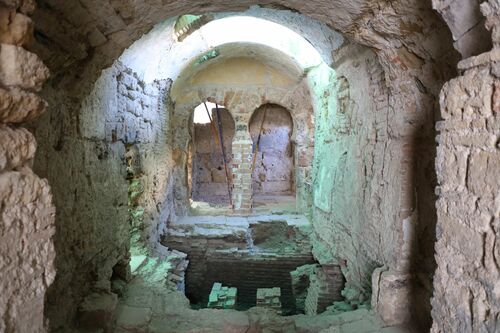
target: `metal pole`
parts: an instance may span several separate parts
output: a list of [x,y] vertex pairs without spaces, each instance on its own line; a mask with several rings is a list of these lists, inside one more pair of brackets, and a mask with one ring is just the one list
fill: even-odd
[[220,114],[217,103],[216,106],[218,122],[218,125],[220,129],[218,132],[215,126],[213,119],[210,114],[210,112],[206,104],[206,102],[203,102],[204,105],[211,124],[212,131],[215,138],[216,144],[217,142],[220,147],[223,161],[224,164],[226,181],[228,186],[228,193],[231,207],[232,205],[233,207],[231,188],[229,180],[229,176],[226,159],[225,156],[225,151],[223,143],[222,132],[222,127],[220,118]]
[[256,163],[257,155],[259,148],[261,136],[263,128],[263,124],[264,124],[267,112],[267,106],[266,104],[264,111],[263,117],[260,128],[258,138],[256,144],[254,153],[253,157],[251,174],[253,178],[253,173],[255,169]]
[[228,193],[231,206],[233,206],[232,199],[232,194],[230,182],[229,177],[229,172],[227,166],[225,151],[223,142],[222,123],[220,115],[220,111],[218,106],[219,105],[215,104],[216,106],[217,120],[219,132],[219,138],[222,155],[225,171],[226,178],[228,189]]

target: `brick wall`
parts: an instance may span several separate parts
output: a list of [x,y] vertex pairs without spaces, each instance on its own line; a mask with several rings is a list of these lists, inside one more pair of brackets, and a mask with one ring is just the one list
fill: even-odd
[[[282,292],[282,304],[290,311],[295,312],[295,300],[292,290],[291,272],[300,266],[314,263],[314,259],[310,251],[311,247],[307,237],[308,228],[285,224],[286,228],[279,232],[267,233],[269,227],[276,231],[277,221],[255,222],[248,224],[237,222],[242,218],[236,217],[224,224],[218,222],[214,224],[174,224],[162,240],[161,244],[188,254],[189,265],[186,274],[186,293],[192,302],[206,305],[210,291],[214,282],[221,282],[224,286],[238,287],[238,298],[240,307],[255,306],[256,288],[280,287]],[[211,223],[216,222],[214,217]]]
[[[204,96],[211,101],[225,106],[231,114],[235,122],[235,133],[232,145],[232,161],[229,167],[233,174],[232,193],[233,197],[234,213],[238,215],[244,215],[251,212],[253,191],[251,170],[253,157],[253,144],[249,131],[250,120],[255,110],[265,104],[275,104],[283,107],[290,112],[293,122],[293,128],[291,140],[295,146],[293,159],[294,167],[294,180],[298,211],[306,213],[311,207],[311,185],[314,136],[313,108],[309,90],[305,82],[285,91],[274,87],[267,87],[263,89],[248,87],[243,90],[236,90],[232,87],[199,88],[195,96]],[[187,158],[183,156],[188,149],[190,135],[188,130],[190,114],[203,100],[195,98],[182,104],[176,104],[171,123],[174,151],[179,151],[180,156],[180,162],[176,171],[175,198],[177,215],[181,216],[187,213],[188,193],[184,189],[188,188],[187,181],[187,175],[183,163],[187,163]]]
[[238,214],[246,214],[251,212],[252,204],[252,196],[253,192],[252,187],[252,176],[251,172],[253,155],[252,152],[252,141],[248,139],[240,139],[233,142],[233,161],[232,165],[233,181],[233,198],[234,212]]

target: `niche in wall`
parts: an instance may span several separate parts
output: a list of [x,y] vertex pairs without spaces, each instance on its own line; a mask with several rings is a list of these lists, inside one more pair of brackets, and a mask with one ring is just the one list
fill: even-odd
[[294,145],[291,139],[293,130],[293,120],[288,110],[281,106],[274,104],[265,104],[256,109],[250,120],[250,133],[253,143],[253,150],[256,154],[252,162],[253,166],[253,172],[252,176],[253,184],[253,197],[258,201],[259,197],[266,196],[293,196],[295,191],[294,176]]
[[[188,183],[190,186],[191,200],[198,202],[205,202],[216,205],[229,205],[230,201],[228,185],[228,181],[231,183],[232,176],[230,167],[232,158],[232,142],[235,132],[235,126],[234,121],[229,111],[220,105],[218,114],[215,104],[206,102],[208,112],[203,103],[196,107],[193,113],[191,121],[191,143],[189,146],[188,171]],[[225,164],[223,157],[225,157]]]

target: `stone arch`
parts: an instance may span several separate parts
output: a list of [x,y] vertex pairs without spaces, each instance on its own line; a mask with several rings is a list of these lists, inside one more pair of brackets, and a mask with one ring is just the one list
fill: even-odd
[[253,173],[252,178],[254,208],[257,204],[256,197],[259,195],[295,195],[295,170],[296,161],[295,148],[292,139],[294,124],[293,118],[290,112],[281,105],[266,103],[257,108],[252,114],[248,126],[253,143],[254,157],[252,168]]
[[[442,58],[446,53],[436,49],[432,46],[442,34],[434,34],[432,30],[418,28],[421,22],[432,29],[439,29],[443,26],[429,15],[429,9],[422,10],[420,6],[416,6],[420,12],[415,14],[410,6],[402,10],[399,3],[373,8],[372,13],[369,5],[358,5],[359,12],[354,13],[341,7],[335,8],[339,4],[333,4],[328,13],[316,12],[313,8],[324,8],[319,1],[317,6],[309,5],[299,9],[305,14],[331,23],[340,30],[349,34],[357,41],[372,46],[378,50],[378,56],[382,61],[388,77],[393,77],[390,88],[391,94],[391,107],[395,113],[405,109],[411,118],[415,114],[421,114],[425,112],[414,112],[413,107],[406,108],[403,106],[418,105],[417,111],[432,110],[432,100],[436,95],[442,84],[448,77],[445,69],[437,75],[438,79],[434,81],[434,75],[429,75],[434,67],[438,70],[442,63]],[[88,53],[96,56],[89,61],[90,73],[108,64],[143,31],[148,30],[155,23],[169,15],[179,14],[190,8],[177,6],[173,3],[166,6],[161,13],[155,12],[153,20],[141,21],[143,17],[150,17],[138,7],[133,20],[129,18],[125,27],[118,33],[105,33],[108,38],[105,42],[92,40],[90,44],[93,52]],[[404,13],[401,18],[410,16],[412,22],[418,22],[416,32],[384,31],[389,27],[399,26],[396,24],[384,24],[384,17],[394,17],[393,11]],[[74,54],[78,60],[87,57],[86,51],[80,47],[68,48],[74,50]],[[216,2],[198,11],[218,10],[223,2]],[[390,217],[386,219],[399,231],[400,221]],[[392,137],[401,138],[407,131],[401,129],[401,133],[390,133]],[[71,65],[65,76],[66,82],[71,80]],[[91,30],[90,36],[99,36],[100,31]],[[389,125],[392,129],[402,127],[398,123]],[[233,9],[240,9],[240,4],[231,4]],[[411,125],[417,122],[412,118],[407,123]],[[63,62],[66,66],[71,63],[71,59]],[[115,14],[126,13],[125,11],[116,10]],[[123,36],[130,36],[128,40],[122,40]],[[387,262],[386,257],[382,256],[382,262]],[[68,39],[51,38],[55,41]],[[148,12],[152,12],[149,7],[144,6]],[[53,179],[49,179],[51,183],[57,183]],[[428,16],[430,20],[420,19]],[[58,59],[69,59],[62,56]],[[428,20],[435,23],[429,25]],[[390,37],[380,38],[381,35]],[[415,40],[422,41],[415,44]],[[370,23],[368,29],[366,22]],[[434,137],[431,132],[429,137]],[[425,31],[425,34],[417,31]],[[393,114],[389,118],[394,119]],[[92,15],[81,15],[85,17]]]

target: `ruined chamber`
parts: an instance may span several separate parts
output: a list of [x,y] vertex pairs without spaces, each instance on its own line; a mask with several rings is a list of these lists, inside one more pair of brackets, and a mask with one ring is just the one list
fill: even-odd
[[[38,270],[13,275],[34,278],[34,304],[45,304],[20,326],[16,321],[0,321],[10,331],[28,330],[61,332],[82,330],[171,332],[201,330],[218,332],[278,329],[288,332],[319,332],[330,327],[360,331],[381,330],[387,326],[431,327],[430,302],[434,284],[434,331],[451,331],[483,317],[465,315],[452,324],[447,315],[450,305],[471,297],[451,298],[445,282],[453,274],[445,268],[445,257],[464,258],[452,240],[456,234],[443,213],[456,190],[449,167],[459,160],[477,170],[488,155],[495,156],[495,143],[472,140],[474,156],[453,158],[459,128],[453,94],[466,86],[469,77],[488,77],[472,107],[463,106],[471,115],[486,105],[495,80],[485,68],[496,55],[492,52],[459,65],[469,75],[444,87],[443,103],[445,122],[439,124],[438,170],[434,167],[437,108],[437,96],[445,81],[454,76],[457,55],[452,46],[452,37],[439,17],[428,5],[395,3],[375,5],[359,0],[359,12],[339,2],[326,9],[320,0],[302,8],[303,15],[278,5],[253,7],[242,12],[217,13],[219,2],[195,10],[199,15],[183,15],[190,5],[174,3],[133,8],[117,3],[103,5],[104,18],[93,9],[70,1],[64,4],[45,3],[37,9],[22,5],[11,10],[12,15],[32,15],[36,26],[36,42],[30,47],[51,69],[54,74],[39,94],[50,103],[46,113],[27,125],[35,136],[11,126],[0,131],[4,137],[29,142],[30,149],[0,160],[3,189],[17,198],[14,207],[38,203],[33,211],[8,211],[24,222],[36,217],[43,229],[22,229],[19,234],[40,235],[31,242],[43,258],[31,260]],[[192,205],[193,183],[193,132],[191,128],[193,108],[206,101],[224,106],[228,120],[225,157],[227,172],[221,173],[219,158],[203,177],[207,192],[222,191],[229,180],[227,206]],[[36,94],[49,72],[36,56],[20,47],[26,42],[2,35],[11,46],[1,46],[1,61],[26,61],[34,66],[0,76],[13,105],[21,104],[29,111],[22,120],[31,120],[46,107]],[[239,311],[204,309],[215,281],[238,289]],[[447,20],[456,40],[455,47],[465,57],[474,55],[466,42],[476,28],[458,32],[448,8],[433,4]],[[280,286],[281,317],[272,308],[258,307],[278,294],[256,291]],[[32,199],[10,190],[21,180],[36,187]],[[483,6],[490,28],[495,27],[495,3]],[[483,195],[472,178],[480,173],[466,175],[471,196]],[[258,119],[267,108],[287,116],[270,116],[268,126]],[[18,302],[10,307],[11,318],[20,318],[26,312]],[[438,280],[431,281],[436,265],[432,253],[438,237]],[[459,235],[479,235],[479,231],[463,223]],[[494,188],[484,186],[490,193],[482,198],[494,205]],[[251,33],[258,25],[253,19],[267,22],[260,34]],[[1,121],[16,125],[20,120],[7,114]],[[493,132],[492,128],[472,120],[469,125]],[[470,292],[489,302],[476,284]],[[22,248],[10,247],[1,251],[13,256]],[[493,166],[483,173],[494,184]],[[285,38],[285,27],[295,33],[293,41]],[[9,295],[19,293],[20,287],[8,287]],[[29,169],[34,158],[33,170],[49,182],[42,181]],[[80,18],[95,16],[96,22],[83,22]],[[37,71],[31,80],[20,74]],[[236,2],[225,9],[242,10]],[[491,46],[487,42],[476,49],[484,51]],[[37,240],[50,238],[54,232],[53,244]],[[461,250],[476,254],[472,245]],[[443,219],[435,235],[438,216]],[[47,261],[44,269],[34,264]],[[491,271],[480,273],[489,279]]]

